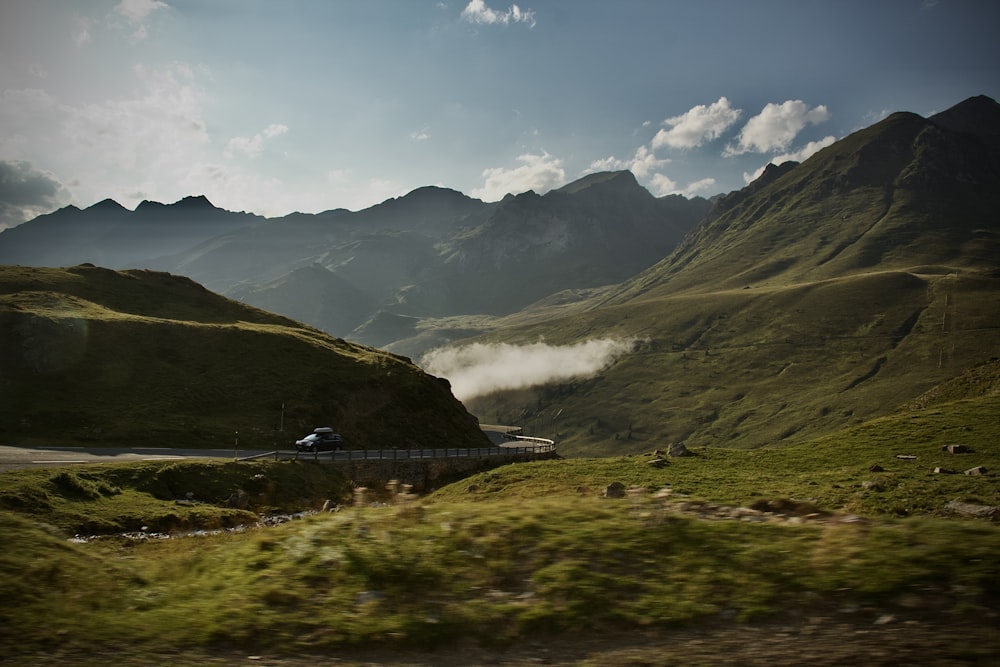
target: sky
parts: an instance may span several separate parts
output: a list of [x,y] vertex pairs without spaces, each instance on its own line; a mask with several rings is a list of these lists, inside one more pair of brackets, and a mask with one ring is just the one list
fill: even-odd
[[0,0],[0,230],[70,204],[84,208],[110,197],[130,209],[145,199],[167,203],[202,194],[219,207],[270,216],[344,208],[356,211],[427,185],[451,188],[488,202],[529,190],[543,193],[595,171],[629,169],[653,195],[711,196],[741,188],[769,163],[802,158],[898,110],[929,116],[976,94],[1000,100],[1000,3],[989,0],[525,0],[172,0]]

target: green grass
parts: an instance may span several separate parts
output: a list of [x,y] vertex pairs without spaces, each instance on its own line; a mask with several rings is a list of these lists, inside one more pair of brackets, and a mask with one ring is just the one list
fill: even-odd
[[259,515],[317,509],[328,499],[338,504],[351,498],[351,485],[334,468],[293,462],[252,463],[157,462],[153,463],[109,464],[11,471],[0,474],[0,508],[49,524],[67,535],[99,535],[145,530],[152,533],[229,527],[255,523]]
[[[1000,533],[990,525],[922,519],[859,525],[800,526],[712,522],[661,511],[653,504],[554,497],[529,504],[497,499],[488,506],[432,502],[420,514],[389,507],[329,514],[250,535],[189,538],[183,541],[70,545],[6,515],[3,533],[14,535],[19,550],[3,564],[0,589],[14,603],[5,619],[6,647],[27,653],[45,648],[57,634],[63,648],[107,649],[138,644],[147,652],[181,644],[198,650],[239,645],[244,651],[303,652],[365,646],[430,648],[465,639],[496,646],[532,637],[633,628],[667,628],[719,618],[753,621],[795,611],[868,604],[891,611],[903,605],[944,603],[953,613],[983,612],[995,603],[998,592],[995,559]],[[100,569],[95,579],[82,582],[71,573]]]
[[334,338],[300,324],[220,297],[187,279],[149,271],[118,272],[84,266],[67,269],[0,267],[0,329],[5,337],[0,356],[0,438],[11,444],[155,445],[216,448],[232,446],[237,438],[244,448],[288,447],[292,440],[321,425],[337,428],[351,448],[411,448],[446,441],[452,446],[478,446],[486,442],[475,421],[441,380],[428,376],[402,357]]
[[689,446],[747,448],[803,442],[889,414],[945,381],[1000,355],[1000,311],[996,310],[997,279],[964,274],[960,277],[902,272],[882,272],[814,283],[697,294],[649,294],[620,305],[606,305],[500,331],[483,339],[527,344],[543,339],[554,346],[590,338],[611,337],[636,340],[635,349],[595,377],[514,392],[502,392],[466,401],[470,410],[485,423],[517,423],[529,433],[556,439],[564,456],[613,456],[665,448],[670,442],[684,442]]
[[[270,529],[169,540],[103,539],[79,545],[65,539],[81,516],[125,525],[181,512],[174,498],[193,493],[203,514],[185,516],[190,525],[225,525],[231,491],[242,487],[255,502],[248,510],[286,507],[349,489],[324,467],[289,463],[231,464],[124,464],[6,472],[0,475],[0,530],[5,548],[0,556],[0,595],[5,601],[0,648],[25,659],[50,650],[124,653],[185,650],[304,653],[369,647],[423,649],[470,641],[497,648],[533,638],[735,621],[746,622],[847,609],[873,609],[882,614],[934,613],[953,619],[995,615],[1000,594],[1000,526],[948,514],[948,500],[1000,506],[998,477],[933,474],[934,467],[999,469],[998,396],[988,395],[907,411],[801,445],[751,450],[696,448],[690,457],[672,458],[659,468],[648,465],[654,454],[597,459],[578,458],[510,465],[464,479],[416,501],[323,513]],[[761,507],[826,516],[821,520],[751,522],[705,518],[716,505]],[[647,491],[622,499],[602,498],[602,490],[613,481]],[[964,443],[970,453],[948,455],[941,446]],[[672,488],[667,500],[647,492]],[[861,514],[863,521],[836,519]],[[878,479],[880,491],[865,487]]]

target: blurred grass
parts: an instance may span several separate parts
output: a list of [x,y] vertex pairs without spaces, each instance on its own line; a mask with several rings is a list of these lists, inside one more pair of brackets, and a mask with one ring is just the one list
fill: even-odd
[[[136,519],[179,511],[170,497],[190,487],[206,500],[223,498],[237,484],[265,476],[276,506],[304,497],[336,481],[295,477],[318,467],[290,464],[142,464],[24,471],[0,475],[2,550],[0,594],[5,603],[0,649],[29,658],[56,645],[63,651],[186,648],[304,653],[341,648],[431,648],[468,640],[499,648],[527,638],[731,621],[746,622],[813,613],[915,613],[987,619],[1000,611],[1000,527],[987,521],[964,519],[946,512],[949,499],[1000,506],[997,477],[933,474],[934,466],[997,468],[997,395],[986,395],[899,413],[808,444],[751,451],[703,448],[654,468],[655,454],[599,459],[570,459],[510,465],[465,479],[418,500],[323,513],[269,529],[164,540],[103,539],[84,544],[68,544],[59,528],[76,515],[111,520],[113,504],[133,505]],[[826,516],[826,520],[750,522],[704,518],[699,508],[715,505],[749,506],[763,500],[787,502]],[[600,497],[612,481],[644,490],[619,500]],[[940,448],[960,440],[972,452],[951,455]],[[205,517],[187,519],[220,523],[222,517],[204,503]],[[666,500],[648,492],[666,487],[673,491]],[[880,479],[880,491],[863,483]],[[865,520],[836,520],[853,513]]]

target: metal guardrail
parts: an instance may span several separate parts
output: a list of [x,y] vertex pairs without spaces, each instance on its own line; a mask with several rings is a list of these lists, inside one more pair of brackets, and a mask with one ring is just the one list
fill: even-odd
[[500,446],[477,448],[386,449],[368,450],[343,450],[319,452],[302,452],[281,450],[235,459],[240,462],[274,457],[274,460],[295,459],[310,457],[314,460],[326,457],[333,461],[380,460],[445,459],[450,458],[482,458],[494,456],[536,454],[553,452],[556,448],[554,442],[546,439],[517,436],[514,440],[533,443],[520,446]]

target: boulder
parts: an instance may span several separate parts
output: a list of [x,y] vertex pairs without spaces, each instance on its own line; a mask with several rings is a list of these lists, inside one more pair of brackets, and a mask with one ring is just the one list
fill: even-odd
[[678,457],[689,456],[690,452],[683,443],[671,443],[667,449],[667,456],[672,457]]
[[624,498],[626,493],[626,487],[620,482],[613,482],[606,487],[602,495],[606,498]]

